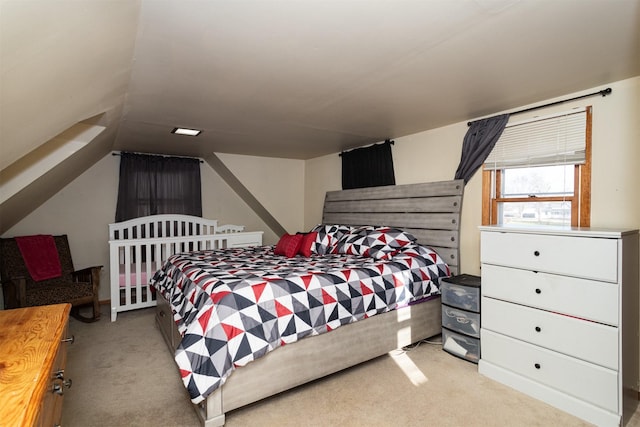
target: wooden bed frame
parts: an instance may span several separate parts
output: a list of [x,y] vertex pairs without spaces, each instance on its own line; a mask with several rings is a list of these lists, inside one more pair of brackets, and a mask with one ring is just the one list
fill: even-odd
[[[366,320],[342,326],[331,332],[303,339],[293,344],[278,348],[265,356],[233,372],[224,385],[195,407],[205,427],[223,426],[227,412],[385,354],[393,350],[441,333],[441,318],[440,297],[428,301],[374,316]],[[433,247],[449,265],[454,275],[459,271],[459,240],[460,218],[464,185],[462,180],[326,192],[322,223],[353,225],[386,225],[405,229],[415,235],[421,244]],[[159,295],[156,319],[170,348],[174,352],[180,340],[168,303]]]
[[[218,225],[217,221],[186,215],[165,214],[142,217],[109,225],[110,265],[111,321],[115,321],[119,312],[156,306],[156,294],[149,288],[149,280],[167,258],[176,253],[197,250],[262,245],[262,232],[243,232],[244,226],[232,225]],[[144,262],[135,262],[135,260],[144,260]]]

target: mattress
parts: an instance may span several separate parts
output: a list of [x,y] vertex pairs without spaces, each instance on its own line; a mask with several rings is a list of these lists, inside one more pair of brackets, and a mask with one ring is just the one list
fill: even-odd
[[175,354],[175,359],[192,401],[197,404],[222,385],[233,371],[281,346],[293,343],[306,337],[328,332],[343,325],[383,313],[439,293],[439,280],[450,275],[449,267],[432,249],[412,243],[388,259],[377,260],[373,258],[344,254],[313,255],[307,259],[299,256],[291,258],[274,255],[272,246],[205,251],[174,255],[167,260],[150,281],[170,304],[174,313],[174,319],[183,338]]

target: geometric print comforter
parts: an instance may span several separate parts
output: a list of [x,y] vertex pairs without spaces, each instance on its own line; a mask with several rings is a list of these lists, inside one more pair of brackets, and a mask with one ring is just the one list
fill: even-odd
[[293,343],[305,337],[321,334],[353,322],[406,305],[411,302],[439,293],[439,279],[450,275],[449,267],[432,249],[412,243],[387,260],[343,254],[317,255],[290,258],[274,255],[272,246],[202,251],[175,255],[169,258],[150,282],[172,306],[175,321],[183,338],[175,354],[175,359],[193,403],[197,404],[222,385],[235,368],[240,367],[283,345]]

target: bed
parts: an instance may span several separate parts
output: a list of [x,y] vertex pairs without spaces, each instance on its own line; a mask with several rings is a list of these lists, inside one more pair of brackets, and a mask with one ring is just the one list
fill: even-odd
[[[326,257],[326,263],[346,263],[335,271],[316,266],[319,272],[297,272],[299,258],[276,260],[277,268],[283,268],[285,273],[259,273],[260,263],[269,263],[271,247],[256,247],[243,251],[248,257],[245,265],[238,265],[243,254],[228,250],[199,251],[170,258],[151,280],[158,289],[157,322],[177,362],[186,387],[205,427],[224,425],[226,413],[264,398],[385,354],[392,350],[438,334],[442,331],[438,278],[459,271],[459,235],[463,188],[462,180],[450,181],[327,192],[321,224],[317,227],[345,227],[352,230],[339,239],[347,250]],[[299,289],[307,286],[309,302],[313,300],[310,290],[324,287],[311,285],[315,277],[327,278],[351,292],[351,298],[362,299],[367,287],[341,283],[336,276],[356,277],[355,283],[362,279],[361,273],[373,282],[391,284],[386,289],[392,300],[391,310],[369,306],[362,313],[326,318],[338,322],[326,327],[330,332],[322,333],[295,317],[296,322],[305,323],[302,331],[296,330],[280,335],[266,347],[261,343],[253,347],[246,339],[249,335],[247,327],[236,327],[233,320],[224,320],[209,330],[211,317],[234,319],[251,317],[245,313],[230,313],[229,305],[251,308],[249,301],[255,294],[256,285],[266,284],[274,289],[295,286],[297,295],[305,294]],[[354,236],[380,229],[380,224],[415,237],[416,241],[376,258],[367,258],[368,266],[349,269],[353,246],[344,245]],[[201,292],[208,287],[222,289],[237,278],[228,272],[210,270],[212,264],[230,264],[234,273],[240,272],[242,294],[231,304],[212,306],[210,300],[222,300],[224,292]],[[436,266],[426,278],[416,271],[400,271],[406,263],[423,264],[424,246],[432,247],[439,256],[431,255]],[[233,354],[222,369],[216,360],[221,359],[209,348],[211,359],[202,351],[205,341],[225,341],[224,348],[233,347]],[[405,291],[401,276],[414,278],[409,298],[402,299]],[[366,273],[378,269],[385,278],[379,279]],[[277,330],[286,333],[290,320]],[[354,293],[354,288],[363,289],[363,295]],[[198,371],[193,369],[194,355],[198,365]],[[323,262],[311,255],[310,262]],[[416,250],[420,252],[420,257],[408,253]],[[215,372],[214,379],[209,381],[210,372]],[[427,267],[419,264],[419,271]],[[291,299],[288,294],[283,301]],[[276,311],[279,303],[274,301]]]
[[149,280],[167,258],[176,253],[207,249],[262,245],[262,232],[244,232],[244,226],[234,225],[218,225],[218,221],[185,215],[164,214],[142,217],[109,225],[110,267],[111,321],[116,321],[118,313],[130,310],[152,307],[157,304],[156,295],[153,288],[149,286]]

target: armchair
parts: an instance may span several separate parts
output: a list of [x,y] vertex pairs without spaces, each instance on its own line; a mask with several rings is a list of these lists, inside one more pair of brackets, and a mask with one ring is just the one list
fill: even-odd
[[[6,238],[0,239],[0,279],[2,283],[6,308],[13,308],[54,304],[61,303],[68,303],[72,304],[71,315],[82,322],[94,322],[100,319],[99,296],[98,292],[101,266],[91,267],[76,271],[73,266],[68,240],[66,235],[53,236],[59,259],[62,272],[60,277],[38,281],[33,280],[26,265],[15,238]],[[81,314],[79,308],[90,304],[93,306],[93,317],[87,317]]]

